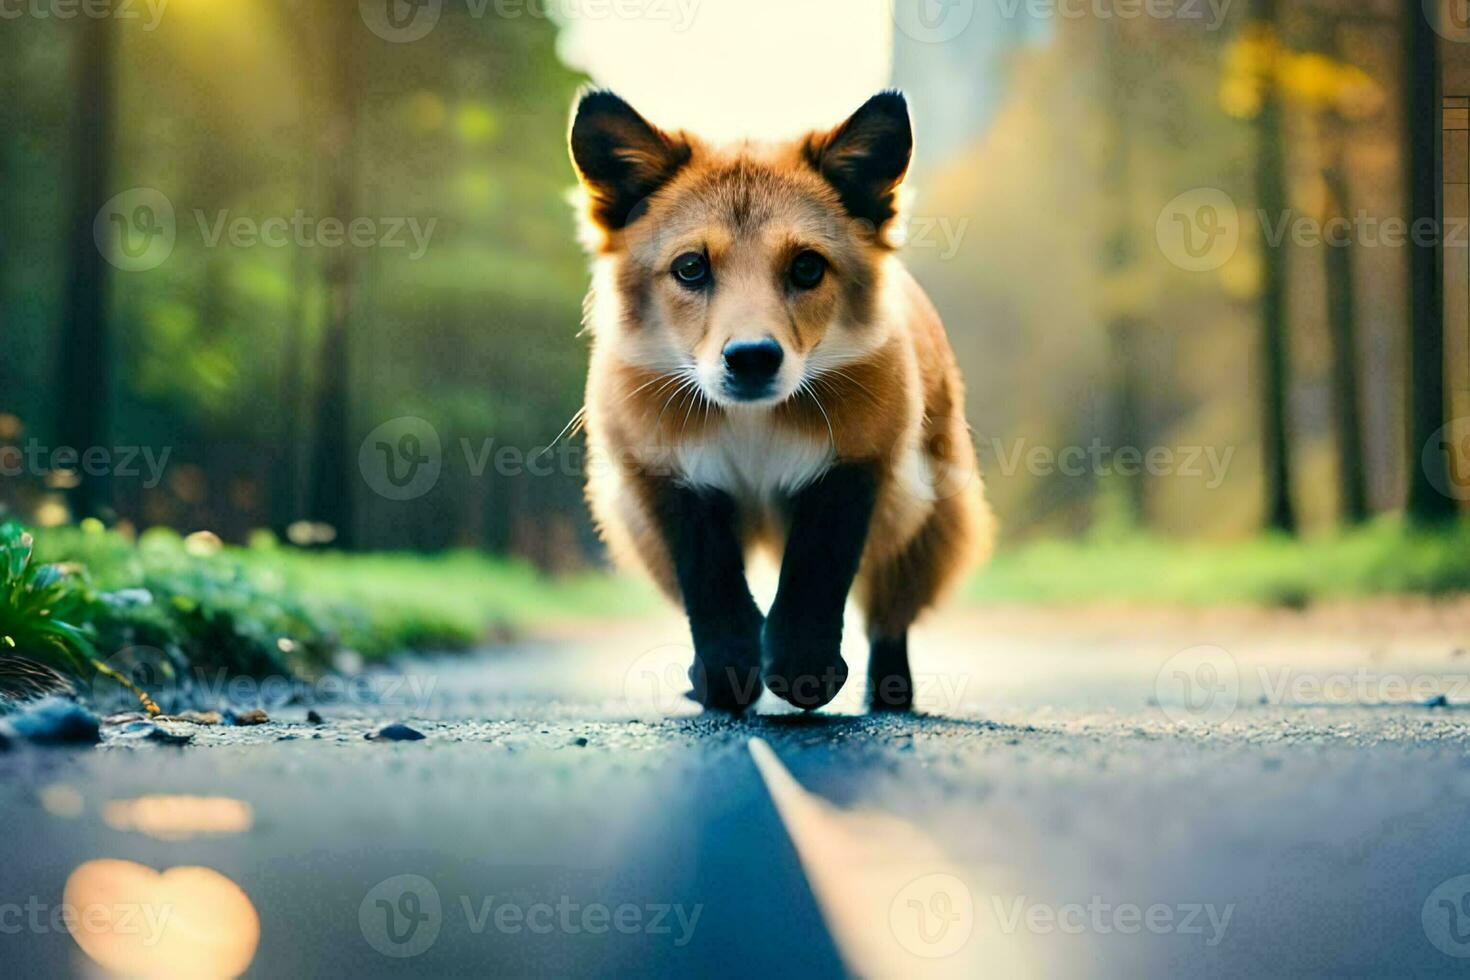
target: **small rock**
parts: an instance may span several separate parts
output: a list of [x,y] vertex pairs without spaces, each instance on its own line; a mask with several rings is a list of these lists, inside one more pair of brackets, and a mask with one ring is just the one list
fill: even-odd
[[4,734],[35,743],[49,745],[84,744],[98,744],[101,740],[99,720],[96,716],[75,702],[57,697],[49,697],[35,703],[8,720]]
[[426,739],[425,735],[412,727],[399,723],[394,723],[383,728],[374,735],[366,736],[370,739],[379,739],[393,741],[414,741]]
[[187,710],[178,714],[175,719],[171,719],[193,724],[204,725],[220,725],[224,721],[221,713],[217,711],[205,711]]
[[113,738],[120,739],[142,741],[150,741],[168,745],[181,745],[190,743],[193,737],[192,733],[179,732],[151,721],[133,721],[120,726],[113,734]]
[[148,716],[141,712],[124,712],[106,716],[102,720],[102,724],[115,725],[122,725],[132,722],[148,720]]
[[308,723],[317,725],[325,723],[323,717],[314,709],[310,709],[306,716]]
[[1430,698],[1421,704],[1423,708],[1444,708],[1449,707],[1449,702],[1446,694],[1440,694]]
[[143,720],[130,721],[118,727],[113,733],[114,737],[122,739],[147,738],[156,730],[156,726],[151,722]]
[[589,739],[585,737],[577,737],[572,744],[578,747],[586,747],[589,743]]
[[148,740],[167,745],[184,745],[192,741],[193,737],[192,733],[179,733],[161,726],[154,725],[152,730],[147,736]]
[[242,726],[253,726],[268,723],[269,717],[263,709],[256,708],[237,712],[227,709],[226,716],[231,724]]

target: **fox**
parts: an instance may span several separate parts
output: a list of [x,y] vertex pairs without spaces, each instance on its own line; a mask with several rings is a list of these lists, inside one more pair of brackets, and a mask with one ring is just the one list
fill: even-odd
[[[909,627],[990,554],[994,526],[966,417],[963,379],[937,310],[898,257],[901,196],[915,140],[906,97],[893,89],[876,94],[839,125],[793,139],[715,144],[684,130],[661,130],[611,90],[587,89],[574,100],[568,138],[582,238],[592,265],[583,321],[591,346],[582,423],[587,439],[586,502],[614,563],[646,572],[687,617],[695,656],[689,670],[693,698],[710,711],[740,714],[766,690],[805,712],[828,705],[846,683],[850,670],[840,651],[849,595],[863,612],[869,650],[866,699],[871,710],[912,711],[915,691],[908,650]],[[747,584],[747,561],[762,551],[780,564],[775,597],[763,612]]]

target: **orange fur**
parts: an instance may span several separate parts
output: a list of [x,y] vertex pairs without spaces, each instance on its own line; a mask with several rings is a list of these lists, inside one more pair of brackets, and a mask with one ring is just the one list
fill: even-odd
[[[584,229],[594,257],[594,278],[586,309],[592,342],[585,417],[592,464],[586,495],[615,560],[644,567],[672,598],[679,598],[668,551],[650,512],[654,481],[670,477],[690,483],[712,481],[735,496],[747,544],[780,550],[784,540],[779,493],[840,460],[876,463],[880,490],[855,588],[873,638],[901,637],[912,621],[989,552],[993,527],[964,413],[964,386],[939,316],[896,256],[889,238],[893,197],[878,197],[871,213],[856,220],[853,188],[833,186],[847,160],[842,127],[787,143],[711,146],[686,133],[665,134],[636,118],[619,122],[610,135],[573,133],[574,160],[624,175],[623,194],[579,167],[585,190]],[[778,394],[768,405],[733,404],[712,388],[711,377],[725,344],[757,336],[775,337],[787,353]],[[669,263],[689,249],[705,250],[720,285],[708,294],[696,294],[673,281]],[[819,287],[797,295],[781,286],[781,271],[802,248],[820,252],[831,270]]]

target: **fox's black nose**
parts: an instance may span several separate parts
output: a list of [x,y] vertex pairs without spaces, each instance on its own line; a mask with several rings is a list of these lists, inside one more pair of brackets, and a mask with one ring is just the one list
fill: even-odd
[[782,347],[773,338],[754,341],[733,341],[724,348],[723,357],[727,373],[726,386],[732,395],[738,398],[758,398],[767,393],[784,359]]

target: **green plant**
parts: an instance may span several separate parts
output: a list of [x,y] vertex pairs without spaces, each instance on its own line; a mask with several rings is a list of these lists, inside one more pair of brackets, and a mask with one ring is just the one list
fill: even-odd
[[64,639],[67,658],[51,649],[47,663],[75,677],[116,668],[157,691],[179,691],[184,700],[200,676],[312,676],[330,671],[344,652],[367,663],[409,652],[444,653],[501,641],[536,625],[578,617],[633,616],[653,605],[650,592],[598,573],[552,580],[526,565],[471,552],[432,555],[311,552],[280,546],[269,533],[257,533],[248,547],[227,546],[206,531],[186,536],[158,527],[135,537],[87,519],[76,526],[45,528],[34,533],[35,563],[48,562],[62,572],[70,633]]
[[81,592],[69,578],[71,570],[59,564],[39,565],[33,562],[33,538],[15,522],[0,524],[0,643],[33,659],[73,673],[85,670],[91,648],[85,626],[85,601]]
[[0,646],[0,656],[14,656],[50,667],[63,674],[86,677],[103,673],[132,691],[152,714],[159,711],[149,696],[96,657],[88,623],[90,602],[82,571],[77,567],[58,564],[38,564],[33,561],[34,539],[16,522],[0,524]]

